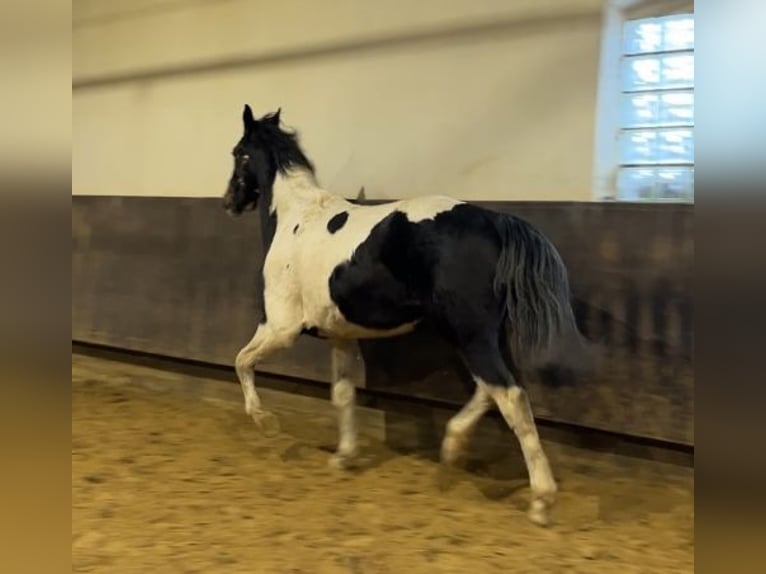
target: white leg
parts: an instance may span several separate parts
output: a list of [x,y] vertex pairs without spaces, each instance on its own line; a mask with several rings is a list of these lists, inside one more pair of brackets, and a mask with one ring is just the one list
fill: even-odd
[[441,456],[442,462],[452,465],[460,459],[464,453],[472,432],[480,419],[492,405],[492,398],[483,385],[477,385],[474,394],[468,403],[455,415],[448,421],[441,449]]
[[356,346],[354,341],[334,341],[332,349],[332,401],[337,410],[338,416],[339,439],[337,451],[331,459],[330,464],[337,468],[347,468],[353,465],[354,459],[358,453],[357,432],[355,417],[355,394],[354,365],[356,357]]
[[270,412],[263,410],[260,398],[255,388],[254,366],[272,353],[293,343],[298,334],[298,330],[282,331],[277,332],[267,324],[262,324],[258,328],[251,341],[240,350],[235,360],[235,368],[242,387],[245,403],[245,410],[266,434],[275,434],[279,430],[277,418]]
[[531,520],[537,524],[544,525],[548,523],[548,509],[554,504],[557,486],[553,477],[548,460],[542,448],[532,414],[528,399],[525,391],[516,385],[512,385],[507,388],[503,387],[487,386],[488,391],[497,404],[504,418],[519,440],[529,475],[532,498],[529,514]]

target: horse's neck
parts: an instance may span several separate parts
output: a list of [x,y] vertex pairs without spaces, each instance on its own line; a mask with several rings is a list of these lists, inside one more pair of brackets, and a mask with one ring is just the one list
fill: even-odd
[[320,188],[313,173],[305,169],[299,168],[294,168],[284,173],[278,173],[272,186],[271,211],[279,217],[292,213],[309,211],[322,205],[332,194]]
[[260,218],[264,255],[270,249],[276,230],[278,220],[284,220],[296,215],[301,220],[303,214],[321,208],[326,201],[335,196],[320,188],[313,173],[305,169],[295,168],[285,173],[278,173],[269,191],[260,205]]

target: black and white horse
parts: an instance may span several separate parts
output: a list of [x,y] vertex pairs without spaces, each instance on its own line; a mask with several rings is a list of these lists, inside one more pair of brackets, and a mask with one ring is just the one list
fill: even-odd
[[[581,341],[570,304],[567,271],[556,249],[536,228],[521,219],[442,196],[429,196],[369,206],[355,205],[319,186],[313,165],[300,148],[295,134],[280,128],[280,111],[255,119],[249,106],[244,106],[244,134],[233,150],[234,168],[224,199],[224,208],[233,215],[258,208],[264,236],[263,295],[264,316],[250,342],[236,355],[236,371],[243,389],[246,412],[261,426],[276,422],[272,414],[264,410],[254,385],[254,367],[272,352],[289,347],[304,332],[328,339],[332,345],[332,400],[339,412],[339,444],[331,463],[342,468],[350,465],[358,450],[354,415],[355,387],[351,367],[358,339],[388,337],[408,332],[427,320],[458,350],[475,381],[475,393],[466,406],[449,421],[440,453],[446,463],[456,462],[481,416],[495,403],[518,438],[529,474],[532,496],[529,518],[543,525],[558,489],[540,441],[525,391],[517,383],[515,365],[541,365],[556,361],[561,348]],[[511,351],[513,365],[505,360],[503,351]]]

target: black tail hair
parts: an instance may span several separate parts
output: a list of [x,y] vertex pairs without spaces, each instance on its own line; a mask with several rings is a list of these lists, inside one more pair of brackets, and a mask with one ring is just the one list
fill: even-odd
[[510,331],[511,349],[515,363],[524,370],[548,367],[560,367],[576,371],[593,370],[595,358],[577,327],[571,303],[567,269],[559,253],[550,241],[537,229],[529,223],[515,216],[503,214],[496,219],[496,225],[501,241],[501,251],[496,268],[494,287],[497,294],[505,297]]

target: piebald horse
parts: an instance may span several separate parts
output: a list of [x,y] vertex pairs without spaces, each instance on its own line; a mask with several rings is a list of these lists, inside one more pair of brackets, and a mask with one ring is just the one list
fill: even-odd
[[[457,349],[476,383],[472,399],[447,423],[440,454],[444,463],[453,464],[463,453],[471,433],[482,415],[495,404],[519,440],[529,475],[532,498],[528,515],[533,522],[545,525],[558,488],[541,445],[527,396],[514,377],[515,365],[539,365],[555,363],[562,347],[584,341],[577,329],[570,303],[567,271],[556,249],[541,232],[524,220],[444,196],[429,196],[368,206],[355,204],[320,187],[312,163],[302,151],[296,134],[280,126],[280,111],[255,119],[249,105],[243,111],[244,134],[233,149],[233,171],[222,205],[231,216],[258,209],[263,235],[265,259],[263,265],[263,317],[252,338],[236,356],[235,367],[243,390],[246,413],[264,428],[276,424],[275,416],[263,408],[254,383],[254,368],[271,353],[289,347],[303,332],[329,340],[332,348],[332,401],[338,411],[339,443],[330,463],[341,468],[349,468],[358,452],[354,412],[355,386],[352,367],[358,339],[396,336],[410,331],[426,320]],[[503,354],[509,350],[513,365]]]

